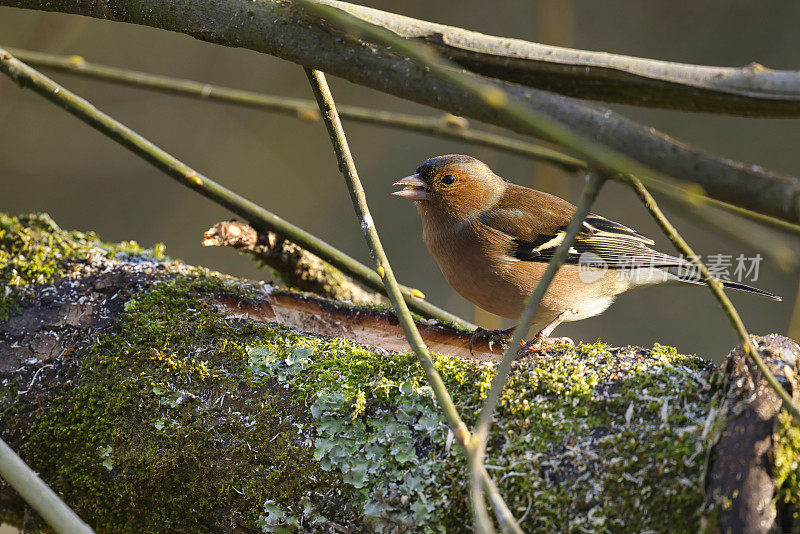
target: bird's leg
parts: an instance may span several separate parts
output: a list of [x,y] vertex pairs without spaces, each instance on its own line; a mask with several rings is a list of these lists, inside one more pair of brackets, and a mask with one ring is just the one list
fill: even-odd
[[523,345],[518,352],[518,359],[533,353],[540,351],[548,346],[564,343],[574,344],[570,338],[563,337],[555,338],[549,337],[555,328],[564,321],[566,317],[572,313],[568,310],[561,313],[552,321],[543,328],[528,342]]
[[469,346],[470,354],[474,355],[473,349],[475,343],[482,339],[486,339],[489,347],[489,351],[493,353],[493,344],[497,343],[503,347],[507,344],[513,334],[515,327],[501,330],[491,330],[478,327],[470,339]]

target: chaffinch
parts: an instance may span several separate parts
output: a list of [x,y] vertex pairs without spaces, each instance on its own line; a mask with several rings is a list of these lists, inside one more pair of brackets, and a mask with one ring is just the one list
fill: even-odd
[[[457,292],[480,308],[503,317],[517,320],[563,236],[576,207],[559,197],[510,183],[495,174],[481,161],[465,155],[445,155],[428,159],[417,168],[416,173],[394,183],[405,188],[392,194],[414,201],[422,222],[423,239],[446,279]],[[534,317],[534,324],[547,324],[528,345],[533,350],[558,339],[548,338],[553,329],[563,321],[575,321],[598,315],[609,307],[617,295],[631,289],[662,284],[704,284],[691,262],[650,249],[655,242],[628,227],[595,214],[588,214],[565,263],[556,274]],[[781,298],[766,291],[731,281],[723,281],[724,286],[762,295],[777,300]]]

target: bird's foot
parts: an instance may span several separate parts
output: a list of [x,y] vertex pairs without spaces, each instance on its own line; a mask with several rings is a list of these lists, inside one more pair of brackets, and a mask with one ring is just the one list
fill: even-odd
[[473,351],[475,343],[483,340],[487,341],[490,353],[493,353],[493,347],[495,343],[499,345],[504,350],[513,335],[514,327],[503,330],[491,330],[478,327],[470,339],[469,346],[470,354],[474,355]]
[[521,346],[517,355],[517,359],[521,359],[536,354],[543,353],[557,345],[567,344],[574,347],[574,341],[567,337],[541,337],[537,335],[530,341]]

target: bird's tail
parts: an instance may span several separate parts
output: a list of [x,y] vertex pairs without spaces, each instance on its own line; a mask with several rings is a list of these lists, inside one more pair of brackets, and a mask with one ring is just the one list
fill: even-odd
[[[766,297],[776,301],[782,301],[782,297],[761,289],[741,283],[727,280],[720,280],[722,283],[724,288],[734,289]],[[668,269],[669,272],[681,281],[692,284],[698,285],[702,285],[706,284],[706,280],[698,277],[689,275],[679,269]]]

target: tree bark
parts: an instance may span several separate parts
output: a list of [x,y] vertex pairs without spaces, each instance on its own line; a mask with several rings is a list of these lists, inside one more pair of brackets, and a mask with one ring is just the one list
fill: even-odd
[[[778,496],[781,492],[780,484],[775,482],[775,456],[781,454],[777,444],[787,432],[787,420],[781,420],[781,400],[773,391],[741,348],[737,347],[727,358],[723,388],[725,394],[720,416],[725,422],[719,432],[718,440],[710,450],[706,487],[705,509],[714,511],[722,532],[737,532],[758,534],[776,532],[797,532],[800,527],[800,520]],[[790,339],[776,335],[758,338],[757,346],[770,369],[786,390],[793,393],[796,401],[800,393],[800,386],[797,381],[799,346]],[[777,499],[779,510],[771,503]]]
[[336,0],[320,0],[360,18],[385,28],[404,38],[424,42],[434,47],[444,57],[475,73],[573,97],[634,105],[693,111],[761,116],[797,116],[800,112],[800,71],[771,70],[757,63],[738,68],[693,65],[540,44],[522,40],[492,36],[451,26],[424,21]]
[[[73,13],[111,20],[141,24],[185,33],[206,41],[264,52],[397,96],[530,135],[541,135],[540,131],[488,104],[479,96],[455,84],[432,75],[420,66],[381,45],[349,38],[343,31],[287,2],[268,1],[255,3],[244,0],[227,0],[216,2],[145,0],[113,0],[101,3],[60,0],[0,0],[0,5]],[[655,130],[636,123],[608,110],[600,109],[551,93],[464,72],[463,76],[492,83],[508,94],[513,102],[560,122],[587,139],[592,139],[658,172],[698,184],[712,197],[789,221],[800,222],[800,185],[796,178],[698,151]],[[330,3],[340,9],[351,9],[348,4]]]

